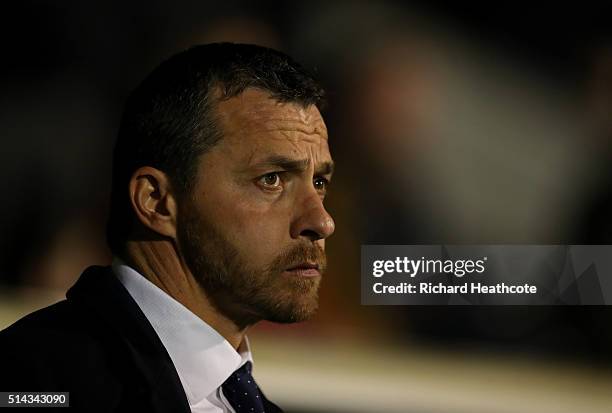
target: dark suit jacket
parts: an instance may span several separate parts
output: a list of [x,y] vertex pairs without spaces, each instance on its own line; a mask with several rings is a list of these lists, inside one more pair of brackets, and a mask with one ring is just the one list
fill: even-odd
[[[174,365],[158,336],[134,300],[108,267],[89,267],[67,293],[67,299],[26,316],[0,333],[0,391],[57,391],[70,392],[70,408],[61,411],[109,412],[131,411],[190,413],[189,405]],[[279,408],[264,398],[266,412],[281,412]]]

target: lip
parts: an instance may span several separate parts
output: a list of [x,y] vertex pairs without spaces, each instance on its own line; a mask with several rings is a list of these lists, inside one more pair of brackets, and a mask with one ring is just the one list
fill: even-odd
[[302,263],[297,265],[296,265],[285,270],[285,272],[295,276],[306,277],[312,277],[321,276],[318,264],[308,263]]

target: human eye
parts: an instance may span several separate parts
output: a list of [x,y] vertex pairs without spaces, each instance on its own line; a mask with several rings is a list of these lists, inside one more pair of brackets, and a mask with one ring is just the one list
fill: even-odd
[[268,190],[280,190],[282,182],[281,177],[281,172],[273,172],[260,176],[257,180],[257,184],[261,187]]
[[314,186],[316,190],[321,192],[324,194],[326,193],[330,182],[329,181],[328,179],[319,176],[314,178],[313,181]]

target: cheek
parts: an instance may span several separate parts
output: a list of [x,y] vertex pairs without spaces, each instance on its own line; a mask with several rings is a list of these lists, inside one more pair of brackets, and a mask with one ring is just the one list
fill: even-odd
[[257,267],[264,266],[274,259],[278,254],[290,242],[289,226],[290,222],[289,211],[274,203],[240,199],[240,197],[231,196],[214,203],[214,210],[210,215],[215,225],[228,241],[232,243],[249,263]]

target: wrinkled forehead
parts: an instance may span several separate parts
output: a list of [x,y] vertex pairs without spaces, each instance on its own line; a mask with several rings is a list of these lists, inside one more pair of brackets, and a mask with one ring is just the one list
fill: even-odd
[[333,173],[333,160],[329,151],[327,129],[319,111],[314,105],[305,108],[300,104],[278,102],[267,93],[260,90],[251,89],[235,97],[220,101],[216,106],[215,115],[217,124],[222,134],[222,139],[203,155],[201,168],[205,171],[224,170],[243,175],[263,174],[272,169],[279,168],[306,171],[330,175]]
[[327,143],[327,128],[319,111],[315,105],[305,107],[295,102],[279,102],[272,98],[269,93],[256,89],[247,89],[246,91],[235,97],[219,102],[216,112],[217,118],[225,138],[239,137],[243,139],[251,135],[259,136],[270,133],[275,133],[290,139],[300,139],[315,144]]

